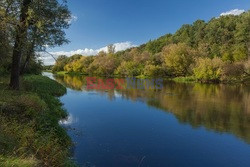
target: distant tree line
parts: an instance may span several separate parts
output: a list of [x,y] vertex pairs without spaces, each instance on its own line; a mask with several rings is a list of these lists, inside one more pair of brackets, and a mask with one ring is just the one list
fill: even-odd
[[250,53],[250,10],[238,16],[231,15],[214,18],[207,22],[199,19],[190,25],[184,25],[174,34],[168,34],[157,39],[137,47],[115,53],[112,44],[109,48],[107,53],[102,51],[96,56],[89,56],[75,55],[71,57],[60,56],[52,70],[55,72],[62,71],[79,73],[87,75],[106,76],[120,76],[124,77],[133,76],[158,77],[192,77],[197,80],[205,82],[215,82],[231,80],[235,80],[239,81],[249,77],[250,71],[250,63],[249,59]]

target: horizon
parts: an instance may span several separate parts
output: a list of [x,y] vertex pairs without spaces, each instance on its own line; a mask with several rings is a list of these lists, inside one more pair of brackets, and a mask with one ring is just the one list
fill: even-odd
[[[77,2],[69,1],[68,4],[69,8],[72,12],[71,26],[66,31],[66,35],[70,42],[71,43],[58,47],[52,48],[48,48],[47,51],[57,57],[61,55],[71,56],[75,54],[79,54],[87,56],[91,55],[95,55],[100,51],[105,51],[108,45],[113,44],[116,46],[116,51],[121,51],[132,47],[136,47],[169,33],[174,34],[183,24],[191,24],[197,20],[205,20],[206,22],[213,18],[219,17],[223,15],[238,15],[249,10],[250,6],[247,2],[241,2],[235,1],[228,2],[224,0],[220,2],[210,1],[207,0],[202,2],[183,2],[180,0],[177,2],[158,0],[156,2],[152,3],[147,0],[144,2],[145,6],[141,5],[136,2],[132,8],[129,2],[122,2],[118,5],[112,0],[101,2],[97,0],[84,2]],[[46,65],[52,65],[55,63],[52,57],[47,54],[42,54],[44,63]],[[176,11],[169,7],[170,6],[177,6]],[[192,10],[192,13],[184,14],[191,10]],[[181,1],[183,5],[178,5]],[[126,12],[127,9],[130,13]],[[139,6],[141,8],[135,8]]]

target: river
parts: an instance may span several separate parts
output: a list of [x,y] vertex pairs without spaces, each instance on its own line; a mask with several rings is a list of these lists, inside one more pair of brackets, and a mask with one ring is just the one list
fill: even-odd
[[[250,166],[250,86],[238,85],[227,85],[219,84],[215,85],[187,83],[178,83],[160,80],[120,79],[98,79],[81,76],[59,75],[53,75],[48,72],[43,74],[50,77],[67,87],[67,94],[60,98],[65,108],[69,112],[69,116],[68,120],[60,122],[70,130],[67,131],[75,144],[74,151],[74,158],[80,166],[99,167],[173,167],[194,166],[201,167],[218,167],[224,166],[231,167],[245,167]],[[95,84],[98,80],[99,86],[89,85],[91,79]],[[109,87],[101,87],[99,83],[103,84],[108,83]]]

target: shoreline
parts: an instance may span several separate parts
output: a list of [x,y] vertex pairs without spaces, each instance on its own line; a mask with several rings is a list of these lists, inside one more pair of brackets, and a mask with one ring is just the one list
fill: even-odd
[[66,88],[59,83],[47,77],[40,75],[28,75],[23,77],[22,78],[22,85],[20,91],[9,90],[7,85],[8,81],[7,77],[0,77],[0,87],[1,91],[0,104],[0,133],[1,131],[0,140],[0,145],[2,149],[0,151],[0,166],[23,166],[27,167],[40,166],[76,166],[74,162],[70,159],[70,149],[73,144],[67,133],[66,129],[59,125],[59,121],[67,117],[68,113],[63,109],[63,105],[58,98],[66,93]]
[[151,77],[142,75],[138,76],[121,76],[117,75],[109,76],[100,76],[84,74],[83,73],[71,72],[62,71],[56,72],[46,70],[43,72],[47,72],[58,75],[67,75],[93,77],[113,78],[124,78],[131,77],[139,79],[153,79],[158,78],[171,81],[182,83],[192,83],[209,84],[230,84],[234,85],[235,84],[250,84],[250,77],[246,77],[243,79],[242,80],[234,79],[219,81],[221,80],[202,81],[197,79],[193,76],[177,77],[160,77],[162,76],[156,77]]

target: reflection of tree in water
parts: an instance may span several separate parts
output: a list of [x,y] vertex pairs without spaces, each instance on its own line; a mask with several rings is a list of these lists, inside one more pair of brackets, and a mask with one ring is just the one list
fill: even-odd
[[[174,114],[181,123],[186,123],[191,124],[194,128],[203,126],[210,130],[213,130],[219,132],[227,132],[235,135],[249,143],[250,143],[250,91],[249,86],[237,85],[236,86],[222,85],[194,84],[186,84],[182,83],[166,82],[162,90],[146,89],[138,89],[134,88],[119,90],[95,90],[96,92],[108,95],[109,99],[114,99],[118,94],[124,98],[132,100],[138,100],[143,101],[149,105]],[[86,85],[86,81],[84,77],[68,76],[61,77],[55,77],[58,81],[71,88],[77,90],[82,90],[89,91],[84,89]]]
[[55,79],[60,83],[69,88],[76,90],[84,90],[84,87],[86,84],[85,76],[69,75],[54,75]]

